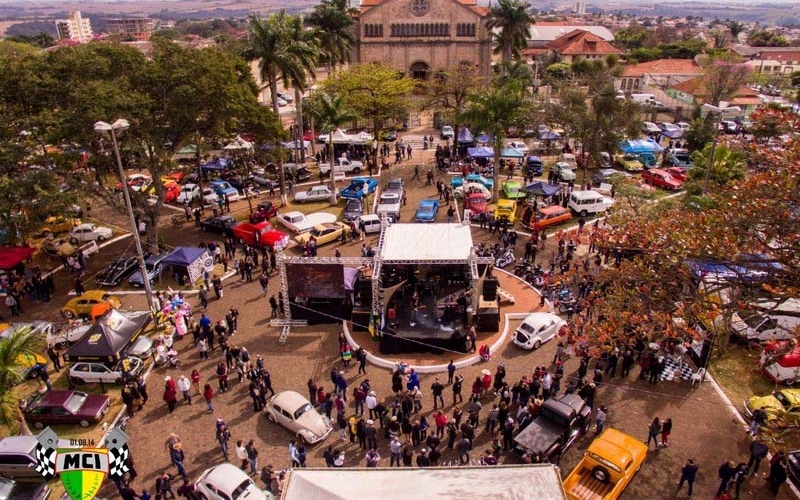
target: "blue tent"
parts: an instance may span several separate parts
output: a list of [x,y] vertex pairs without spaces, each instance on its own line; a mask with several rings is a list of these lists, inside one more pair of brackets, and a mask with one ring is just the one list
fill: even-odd
[[186,268],[190,283],[194,283],[202,276],[205,269],[213,267],[213,259],[205,249],[197,247],[176,247],[170,254],[166,256],[162,262],[162,266],[170,266]]
[[540,181],[536,181],[524,187],[523,190],[532,194],[545,197],[546,198],[551,196],[557,193],[561,190],[561,186],[558,184],[550,184]]
[[561,135],[556,132],[550,131],[551,130],[547,130],[540,132],[539,137],[542,140],[556,140],[561,139]]
[[221,171],[226,169],[229,163],[228,159],[224,158],[218,158],[213,161],[206,163],[201,166],[202,170],[207,171]]
[[671,139],[676,139],[682,137],[683,133],[683,130],[679,129],[673,129],[669,130],[664,130],[661,134]]
[[506,147],[501,149],[501,157],[510,158],[515,158],[520,159],[525,156],[523,152],[518,149],[510,147]]
[[644,153],[659,153],[663,151],[663,148],[655,141],[651,139],[644,140],[640,139],[620,141],[618,145],[619,149],[625,153],[637,154]]
[[462,127],[459,131],[457,139],[459,143],[470,143],[474,142],[474,138],[470,131],[466,127]]
[[481,133],[477,138],[477,142],[486,143],[492,142],[492,137],[485,133]]
[[472,148],[468,148],[467,151],[468,155],[472,158],[491,158],[494,156],[494,152],[493,148],[489,147],[476,147]]

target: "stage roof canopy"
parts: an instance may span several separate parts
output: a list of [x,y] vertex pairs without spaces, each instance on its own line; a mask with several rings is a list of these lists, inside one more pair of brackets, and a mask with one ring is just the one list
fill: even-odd
[[473,243],[469,225],[452,223],[412,224],[395,223],[386,228],[381,256],[382,260],[387,263],[415,262],[426,261],[433,263],[440,261],[468,261]]

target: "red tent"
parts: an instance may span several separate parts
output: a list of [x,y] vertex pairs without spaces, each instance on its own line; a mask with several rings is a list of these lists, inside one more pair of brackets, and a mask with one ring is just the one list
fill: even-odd
[[14,247],[0,246],[0,269],[12,269],[21,262],[29,258],[35,250],[30,247]]

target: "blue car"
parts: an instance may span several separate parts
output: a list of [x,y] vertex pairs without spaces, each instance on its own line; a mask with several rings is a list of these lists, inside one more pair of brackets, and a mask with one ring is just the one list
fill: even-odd
[[241,196],[238,190],[234,187],[227,181],[223,180],[214,180],[209,183],[209,187],[212,188],[222,201],[226,195],[229,201],[235,201],[240,200]]
[[[481,184],[491,191],[493,187],[493,179],[488,178],[482,175],[473,173],[466,176],[466,183],[473,182],[479,183]],[[460,176],[456,176],[451,179],[451,187],[454,188],[464,185],[464,178]]]
[[348,199],[360,199],[376,190],[378,185],[378,181],[371,178],[358,177],[351,179],[351,184],[339,192],[339,196]]
[[435,217],[437,212],[439,208],[439,200],[430,200],[426,199],[421,201],[420,201],[416,215],[416,221],[421,222],[434,222]]
[[[149,282],[152,284],[160,277],[163,270],[163,266],[162,262],[167,256],[167,254],[160,254],[148,257],[145,261],[145,266]],[[130,276],[129,281],[130,285],[136,287],[143,287],[144,285],[141,270],[137,270]]]

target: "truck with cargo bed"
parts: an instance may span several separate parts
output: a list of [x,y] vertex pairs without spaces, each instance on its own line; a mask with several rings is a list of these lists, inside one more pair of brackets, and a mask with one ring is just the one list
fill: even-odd
[[514,450],[515,455],[525,462],[532,463],[548,462],[556,463],[562,454],[576,441],[587,432],[590,424],[591,409],[578,394],[565,394],[560,396],[548,399],[543,403],[536,418],[521,431],[514,439],[515,443]]

